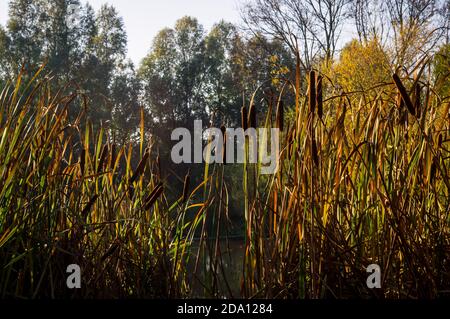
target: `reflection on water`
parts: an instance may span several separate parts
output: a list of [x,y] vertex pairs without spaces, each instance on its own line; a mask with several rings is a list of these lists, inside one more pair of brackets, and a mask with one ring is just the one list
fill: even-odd
[[[230,294],[235,298],[240,296],[240,286],[242,278],[243,263],[245,250],[245,243],[243,239],[223,239],[219,240],[220,250],[221,256],[211,256],[204,251],[211,251],[212,255],[215,250],[215,240],[210,239],[207,243],[203,245],[203,253],[200,256],[199,262],[196,275],[194,273],[195,263],[200,242],[199,240],[194,241],[193,243],[190,261],[188,268],[189,276],[191,276],[190,280],[194,296],[201,298],[213,297],[204,286],[209,287],[213,287],[215,283],[220,293],[220,297],[231,297]],[[214,283],[214,273],[220,274]],[[195,277],[199,278],[203,285],[195,279]]]

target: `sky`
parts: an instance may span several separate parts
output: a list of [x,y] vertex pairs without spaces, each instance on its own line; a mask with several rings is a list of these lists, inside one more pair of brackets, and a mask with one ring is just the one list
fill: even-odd
[[[135,64],[139,64],[149,51],[154,37],[160,30],[166,27],[173,27],[176,21],[183,16],[188,15],[196,17],[206,30],[210,29],[212,25],[222,19],[234,23],[239,23],[240,19],[239,6],[240,0],[88,0],[95,10],[99,9],[102,4],[107,3],[114,6],[123,18],[128,37],[128,56]],[[8,0],[0,0],[0,24],[5,25],[7,20]],[[83,4],[87,1],[82,0]]]

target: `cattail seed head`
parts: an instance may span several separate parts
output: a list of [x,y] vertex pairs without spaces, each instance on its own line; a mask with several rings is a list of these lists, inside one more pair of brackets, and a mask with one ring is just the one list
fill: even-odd
[[105,144],[102,149],[102,150],[99,161],[97,168],[97,173],[99,173],[103,170],[106,159],[108,154],[109,148],[107,144]]
[[150,153],[149,151],[146,151],[144,155],[139,163],[137,168],[130,180],[130,184],[134,183],[140,175],[144,172]]
[[226,147],[227,141],[226,143],[227,137],[226,132],[226,128],[223,124],[221,127],[222,137],[223,137],[222,154],[222,163],[225,164],[226,164]]
[[414,108],[418,118],[419,116],[420,118],[421,100],[421,91],[422,89],[420,84],[418,82],[415,87],[414,98]]
[[242,128],[245,132],[247,130],[248,126],[248,114],[247,109],[244,105],[241,109],[241,120]]
[[284,101],[282,100],[280,100],[278,104],[276,116],[277,126],[281,132],[284,130]]
[[411,115],[415,116],[416,115],[413,103],[412,103],[410,98],[405,88],[398,75],[394,73],[393,75],[393,79],[396,86],[407,108]]
[[81,213],[81,217],[82,215],[85,219],[87,216],[87,215],[90,211],[92,207],[95,203],[99,196],[100,195],[95,194],[90,200]]
[[145,210],[150,210],[153,206],[156,201],[160,196],[163,192],[164,188],[162,183],[159,183],[153,190],[146,199],[145,202]]
[[322,85],[323,77],[320,75],[319,74],[317,81],[317,105],[318,115],[321,120],[323,116],[323,89]]
[[319,158],[317,146],[315,139],[313,137],[312,142],[312,154],[313,160],[316,166],[319,166]]
[[309,76],[309,101],[310,113],[313,114],[314,114],[316,107],[316,94],[317,90],[316,85],[316,74],[314,70],[311,70]]
[[115,164],[116,158],[116,145],[113,143],[111,146],[111,151],[110,168],[113,169]]
[[256,114],[256,108],[254,104],[253,103],[250,107],[249,111],[248,120],[248,128],[255,128],[257,127]]
[[79,163],[80,165],[80,169],[81,175],[84,175],[85,171],[85,164],[86,150],[83,148],[81,152]]

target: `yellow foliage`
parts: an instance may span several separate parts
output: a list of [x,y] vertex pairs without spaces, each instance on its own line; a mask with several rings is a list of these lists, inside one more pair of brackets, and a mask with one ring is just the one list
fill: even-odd
[[389,60],[378,41],[374,40],[363,43],[357,40],[351,40],[343,49],[341,53],[340,59],[336,62],[332,68],[332,78],[347,92],[362,91],[381,83],[388,82],[390,78],[391,73]]

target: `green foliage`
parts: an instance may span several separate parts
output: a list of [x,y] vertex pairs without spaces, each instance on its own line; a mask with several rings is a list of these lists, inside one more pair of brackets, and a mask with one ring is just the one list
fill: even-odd
[[436,54],[434,58],[434,65],[433,65],[435,80],[441,96],[449,98],[450,94],[450,43],[442,46]]

